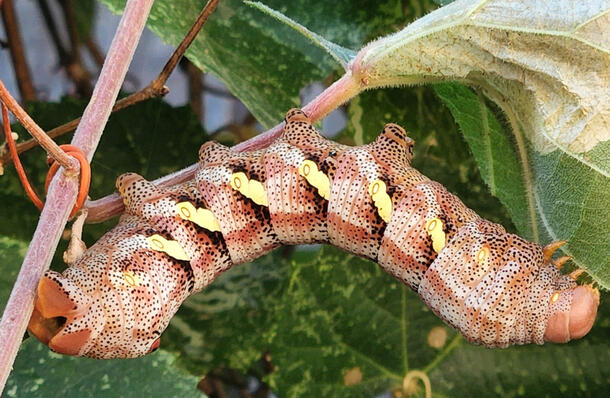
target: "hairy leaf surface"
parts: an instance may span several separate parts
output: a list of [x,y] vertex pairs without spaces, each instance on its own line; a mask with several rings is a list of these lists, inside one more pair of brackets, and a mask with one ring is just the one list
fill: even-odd
[[[554,240],[566,240],[570,243],[563,248],[564,253],[573,256],[576,267],[585,268],[599,285],[610,289],[610,260],[606,254],[610,249],[610,224],[603,220],[610,220],[610,128],[610,82],[607,67],[610,63],[610,47],[606,30],[610,23],[609,2],[598,0],[578,6],[568,0],[556,0],[544,3],[495,0],[458,0],[423,17],[396,33],[370,43],[360,51],[348,70],[368,88],[418,84],[448,80],[455,80],[475,87],[495,102],[504,112],[512,137],[502,137],[501,127],[480,98],[476,99],[456,85],[439,90],[466,136],[491,190],[505,204],[521,234],[530,239],[544,244]],[[499,162],[505,162],[507,178],[495,175]],[[481,134],[493,134],[496,139],[480,145]],[[318,40],[317,44],[330,52],[334,51],[327,41]],[[338,50],[334,57],[338,60],[343,54]]]

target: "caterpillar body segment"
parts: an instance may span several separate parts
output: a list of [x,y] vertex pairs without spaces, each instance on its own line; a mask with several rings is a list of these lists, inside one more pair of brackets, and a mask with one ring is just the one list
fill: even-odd
[[562,274],[550,260],[552,252],[505,231],[501,226],[482,219],[438,183],[432,181],[410,166],[413,142],[401,127],[389,123],[374,143],[359,147],[349,147],[327,140],[318,133],[302,110],[294,109],[287,113],[284,134],[268,148],[253,152],[239,153],[213,142],[201,146],[199,168],[195,179],[170,189],[160,189],[136,174],[125,174],[116,181],[127,210],[116,227],[105,235],[62,275],[49,270],[39,284],[38,297],[29,330],[52,349],[65,354],[105,358],[141,356],[159,347],[159,337],[182,302],[190,295],[201,290],[233,265],[251,260],[283,244],[328,243],[376,262],[387,272],[412,288],[439,317],[462,333],[469,341],[491,347],[504,347],[514,344],[562,342],[585,335],[594,323],[600,294],[589,286],[578,286],[571,277]]

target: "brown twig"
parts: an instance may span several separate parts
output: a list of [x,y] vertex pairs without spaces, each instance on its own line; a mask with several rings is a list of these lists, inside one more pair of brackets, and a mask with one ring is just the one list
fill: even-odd
[[55,20],[46,0],[38,0],[38,4],[47,28],[58,55],[60,65],[65,69],[68,75],[76,85],[78,93],[81,97],[88,98],[91,94],[92,88],[90,80],[90,75],[83,65],[80,55],[78,33],[74,19],[72,4],[71,0],[60,0],[70,40],[71,52],[64,47],[60,38]]
[[188,78],[189,103],[198,120],[199,120],[203,123],[204,108],[202,99],[204,86],[202,81],[203,77],[201,70],[198,68],[191,62],[185,58],[181,61],[186,71]]
[[68,58],[65,66],[68,74],[74,82],[81,97],[88,98],[90,97],[92,91],[92,87],[89,73],[84,66],[80,54],[80,41],[73,10],[72,0],[61,0],[60,3],[62,7],[70,41],[71,52]]
[[93,59],[97,65],[101,67],[104,61],[104,56],[102,52],[94,41],[94,40],[90,38],[86,38],[85,40],[84,38],[84,43]]
[[164,84],[164,83],[172,72],[182,57],[185,52],[193,41],[211,14],[215,9],[219,1],[220,0],[209,0],[195,22],[187,33],[185,37],[174,52],[155,81],[156,80],[164,79],[159,84]]
[[[42,211],[38,225],[23,262],[22,266],[0,322],[0,394],[1,394],[11,369],[33,308],[37,285],[44,271],[48,268],[74,203],[78,190],[78,177],[59,172],[50,185],[47,198],[47,204]],[[92,157],[100,138],[123,80],[154,0],[129,0],[126,4],[124,13],[115,35],[91,99],[72,141],[73,146],[80,147],[89,160]]]
[[79,44],[80,46],[79,36],[72,5],[72,0],[60,0],[59,2],[62,7],[64,14],[65,21],[69,36],[72,62],[80,58],[80,53]]
[[23,45],[18,27],[18,24],[12,0],[5,0],[2,4],[2,16],[7,36],[7,40],[9,44],[9,48],[13,62],[18,85],[22,101],[26,102],[31,101],[36,99],[36,94],[32,82],[31,77],[23,49]]
[[[150,85],[142,90],[116,102],[112,109],[112,113],[152,97],[164,96],[168,92],[166,87],[162,87],[162,89],[156,92]],[[52,139],[58,137],[77,128],[82,118],[77,118],[63,125],[49,131],[45,134]],[[38,146],[38,141],[31,139],[17,145],[17,152],[21,153]],[[0,166],[10,163],[12,160],[8,154],[5,154],[0,157]]]
[[[173,71],[186,50],[192,42],[203,25],[207,20],[218,4],[219,0],[210,0],[206,5],[185,37],[165,65],[160,73],[147,87],[116,102],[112,110],[112,113],[130,106],[153,97],[162,97],[167,94],[169,90],[165,87],[165,83]],[[78,125],[81,119],[79,118],[51,130],[46,134],[51,138],[55,138],[75,129]],[[21,153],[37,146],[37,142],[33,140],[29,140],[17,145],[17,152]],[[0,157],[0,166],[3,166],[11,162],[11,157],[5,154]]]
[[78,163],[68,155],[50,138],[44,132],[10,94],[0,79],[0,98],[6,105],[11,112],[28,131],[40,144],[55,161],[67,170],[73,171],[78,169]]
[[38,6],[41,12],[52,42],[54,45],[60,61],[60,64],[64,64],[66,59],[68,59],[69,55],[60,38],[55,20],[47,2],[47,0],[37,0]]

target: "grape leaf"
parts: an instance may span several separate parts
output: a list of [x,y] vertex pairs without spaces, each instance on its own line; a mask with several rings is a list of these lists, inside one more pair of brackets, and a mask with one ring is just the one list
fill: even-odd
[[569,244],[563,249],[565,253],[572,256],[577,267],[586,268],[598,283],[607,288],[610,277],[610,258],[606,255],[610,250],[610,225],[599,220],[610,220],[610,179],[595,173],[584,164],[560,151],[543,154],[537,152],[533,146],[517,140],[515,146],[480,97],[459,83],[436,85],[436,91],[449,107],[460,127],[482,171],[483,177],[492,191],[503,202],[521,233],[527,238],[547,242],[553,240],[568,240]]
[[[221,2],[187,52],[187,57],[205,72],[211,72],[222,81],[248,108],[262,125],[269,128],[282,120],[287,109],[301,105],[298,96],[301,89],[310,83],[323,79],[336,65],[323,49],[292,28],[264,14],[240,0],[226,0]],[[428,0],[415,1],[405,7],[399,0],[381,2],[339,0],[334,2],[319,2],[312,8],[311,2],[300,0],[286,2],[282,0],[264,1],[271,9],[285,11],[290,18],[336,43],[335,48],[358,48],[365,41],[394,30],[394,26],[421,15],[434,4]],[[166,42],[177,45],[206,2],[202,0],[157,0],[153,6],[148,23],[149,28]],[[126,0],[101,0],[114,12],[121,12]],[[338,58],[350,57],[349,53],[339,54]]]
[[[392,278],[371,262],[325,247],[317,258],[307,261],[296,262],[293,266],[288,287],[277,301],[276,324],[269,334],[271,359],[277,369],[267,379],[280,396],[369,397],[389,391],[402,390],[405,377],[414,370],[420,370],[431,383],[433,396],[515,396],[519,395],[564,397],[604,395],[610,370],[609,355],[599,355],[609,351],[608,341],[610,305],[603,303],[600,309],[601,322],[586,339],[562,345],[526,346],[492,350],[469,344],[430,312],[412,291]],[[421,389],[422,385],[415,382],[406,389]]]
[[130,360],[119,359],[115,360],[98,360],[65,356],[54,353],[41,343],[34,339],[28,339],[21,348],[11,374],[7,382],[2,397],[47,397],[51,396],[74,397],[133,397],[152,396],[175,397],[204,397],[196,388],[199,379],[185,373],[174,366],[175,358],[172,354],[160,350],[148,356]]
[[[610,260],[606,254],[610,248],[610,224],[598,221],[610,219],[610,163],[607,155],[610,150],[610,104],[609,77],[604,66],[610,62],[610,44],[604,31],[610,21],[609,4],[603,1],[588,2],[586,7],[573,8],[571,2],[558,0],[548,4],[511,1],[478,1],[458,0],[426,16],[397,33],[369,45],[358,55],[351,72],[369,82],[369,86],[404,84],[426,81],[453,79],[477,86],[503,109],[514,133],[523,180],[512,178],[501,182],[506,193],[517,180],[525,189],[527,207],[525,213],[514,206],[508,207],[517,226],[532,225],[521,232],[538,241],[567,240],[571,243],[563,251],[574,258],[576,265],[586,269],[601,286],[610,288]],[[495,154],[510,150],[506,140],[492,144]],[[472,114],[473,107],[459,107],[463,115]]]
[[[311,82],[321,79],[332,68],[328,58],[321,49],[308,44],[306,39],[278,22],[262,25],[260,21],[260,13],[238,0],[229,0],[221,2],[187,52],[187,57],[196,65],[204,71],[210,71],[224,83],[248,108],[264,126],[269,127],[275,124],[283,118],[283,110],[299,105],[298,93],[301,88]],[[148,27],[165,41],[177,45],[183,37],[207,1],[176,0],[162,0],[154,3],[148,22]],[[120,12],[124,6],[125,0],[102,0],[114,12]],[[272,34],[266,32],[280,29],[280,35],[292,40],[292,45],[285,45],[277,42]]]
[[247,1],[246,4],[250,5],[266,13],[270,16],[284,23],[310,39],[313,43],[318,45],[322,48],[346,70],[349,62],[355,57],[356,53],[355,51],[342,47],[330,41],[290,19],[278,11],[274,10],[259,2],[255,2]]
[[368,78],[371,86],[416,82],[424,77],[428,79],[459,80],[482,87],[486,94],[502,105],[505,111],[513,114],[538,152],[544,153],[559,150],[579,160],[600,173],[609,174],[610,165],[601,163],[602,158],[587,159],[581,154],[610,139],[607,127],[609,122],[608,79],[604,66],[609,60],[610,43],[604,30],[610,20],[608,12],[610,4],[602,0],[588,2],[586,7],[574,8],[569,0],[557,0],[547,4],[500,0],[458,0],[418,20],[401,31],[372,43],[361,53],[353,69]]
[[24,242],[4,236],[0,236],[0,263],[2,266],[2,272],[0,275],[0,308],[4,309],[9,297],[11,290],[16,278],[27,249],[27,246]]

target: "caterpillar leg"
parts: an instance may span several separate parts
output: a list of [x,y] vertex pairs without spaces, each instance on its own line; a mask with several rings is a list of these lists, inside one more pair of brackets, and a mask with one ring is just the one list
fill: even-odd
[[70,235],[70,240],[67,248],[63,255],[63,259],[66,264],[71,265],[81,258],[83,256],[87,249],[86,245],[82,239],[82,232],[84,223],[88,213],[87,209],[82,209],[77,217],[72,224]]

